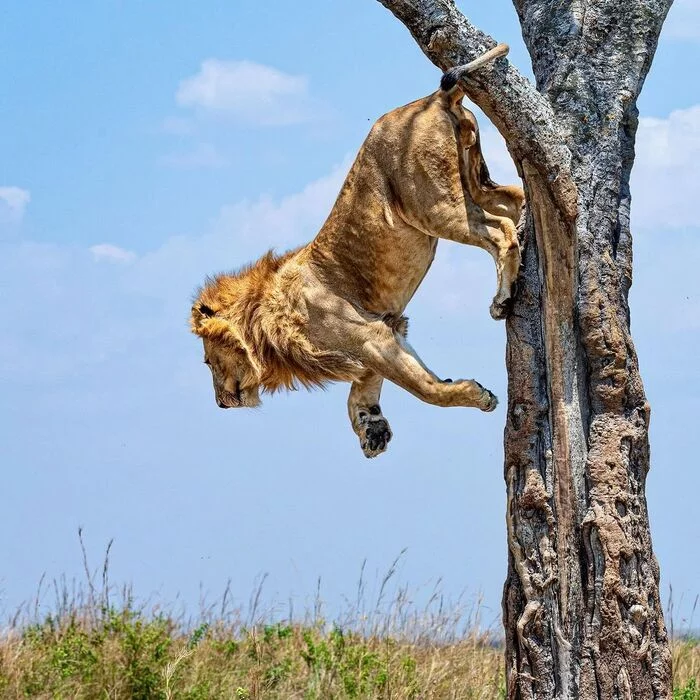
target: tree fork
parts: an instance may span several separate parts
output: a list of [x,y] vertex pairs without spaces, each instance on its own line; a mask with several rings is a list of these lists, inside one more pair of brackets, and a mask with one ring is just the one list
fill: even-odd
[[[650,414],[629,329],[628,293],[632,277],[629,182],[637,122],[636,100],[648,71],[671,0],[601,0],[592,6],[580,0],[556,4],[541,0],[514,0],[537,81],[537,89],[503,60],[476,73],[466,85],[468,96],[486,113],[504,137],[524,183],[528,205],[520,230],[523,254],[519,294],[506,325],[509,398],[505,442],[509,567],[503,595],[508,699],[601,699],[644,700],[671,697],[671,660],[659,594],[659,569],[652,550],[644,486],[649,465],[648,427]],[[470,61],[497,43],[470,24],[451,0],[380,0],[409,30],[425,54],[443,70]]]

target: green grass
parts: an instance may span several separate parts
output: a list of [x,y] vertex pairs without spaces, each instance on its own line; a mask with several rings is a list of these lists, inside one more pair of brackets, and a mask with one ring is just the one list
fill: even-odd
[[[193,621],[152,606],[137,605],[129,588],[122,589],[118,604],[108,580],[109,546],[101,572],[101,586],[95,584],[80,537],[87,582],[84,586],[54,581],[55,598],[48,614],[43,612],[41,585],[32,606],[23,607],[0,634],[0,700],[26,698],[69,700],[203,700],[222,698],[240,700],[497,700],[505,697],[503,652],[492,633],[481,629],[478,614],[447,603],[435,592],[424,607],[418,610],[401,587],[387,600],[387,585],[396,570],[397,559],[380,583],[373,607],[365,608],[366,593],[362,570],[356,599],[340,622],[329,626],[323,618],[320,594],[304,622],[269,622],[274,615],[258,611],[264,577],[253,594],[247,613],[231,607],[228,588],[216,605],[203,605],[198,619]],[[700,640],[686,639],[673,642],[674,700],[700,700]]]
[[[279,623],[249,627],[236,623],[209,620],[188,629],[168,616],[141,612],[129,606],[119,609],[101,607],[77,609],[61,616],[48,616],[41,622],[17,626],[0,637],[0,698],[59,698],[69,700],[202,700],[225,698],[240,700],[335,700],[366,699],[419,700],[450,698],[494,700],[505,697],[502,651],[486,634],[471,633],[447,643],[432,643],[424,636],[416,640],[364,635],[334,626]],[[694,640],[674,643],[674,700],[700,700],[700,644]]]
[[152,617],[128,609],[102,611],[98,616],[84,614],[58,619],[53,617],[7,634],[0,644],[0,698],[129,699],[133,700],[235,698],[239,700],[266,698],[317,700],[368,698],[414,699],[451,697],[495,699],[503,695],[503,678],[501,652],[478,634],[446,646],[381,638],[369,638],[334,627],[328,630],[315,626],[279,624],[250,628],[207,622],[186,633],[168,617]]
[[700,688],[698,686],[695,678],[692,678],[687,681],[683,687],[674,689],[673,700],[700,700]]
[[673,644],[674,687],[673,700],[700,700],[700,640],[691,639],[689,640],[679,640]]

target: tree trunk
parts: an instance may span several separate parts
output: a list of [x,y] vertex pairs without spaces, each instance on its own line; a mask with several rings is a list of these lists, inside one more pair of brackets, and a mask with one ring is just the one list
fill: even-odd
[[[636,101],[656,48],[657,39],[671,0],[567,0],[514,0],[537,81],[536,90],[513,67],[501,62],[474,75],[467,95],[482,108],[503,135],[524,182],[528,206],[522,230],[523,261],[515,306],[507,322],[508,412],[505,439],[509,568],[503,596],[508,699],[644,699],[671,698],[671,659],[659,595],[659,569],[652,550],[645,494],[649,457],[648,432],[650,414],[630,333],[628,294],[632,278],[629,182],[637,123]],[[457,10],[453,0],[379,0],[405,24],[428,57],[442,69],[468,62],[496,43],[475,28]]]

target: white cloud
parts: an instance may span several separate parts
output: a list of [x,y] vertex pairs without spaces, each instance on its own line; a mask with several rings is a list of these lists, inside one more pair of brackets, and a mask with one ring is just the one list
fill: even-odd
[[201,235],[172,237],[156,250],[141,257],[130,269],[127,284],[130,290],[159,299],[179,318],[182,314],[182,304],[203,281],[206,275],[238,268],[257,258],[270,248],[282,252],[308,242],[315,236],[327,216],[350,166],[351,160],[347,159],[328,174],[312,182],[301,191],[277,200],[265,195],[253,201],[245,200],[222,207],[214,219],[208,232]]
[[165,165],[173,168],[185,170],[207,168],[219,168],[229,165],[229,160],[218,151],[213,145],[206,143],[200,143],[189,150],[170,154],[162,158],[161,162]]
[[697,220],[692,203],[697,199],[700,186],[700,104],[687,109],[674,111],[665,119],[641,117],[637,138],[635,165],[631,176],[632,208],[632,217],[635,225],[641,227],[668,227],[697,226]]
[[303,242],[300,238],[301,232],[307,232],[309,239],[314,236],[328,214],[353,160],[348,156],[342,163],[336,166],[326,175],[310,183],[301,191],[285,197],[277,201],[268,196],[263,196],[254,202],[244,201],[222,207],[216,220],[216,229],[229,237],[233,232],[240,239],[248,239],[256,245],[294,246]]
[[[156,349],[180,342],[182,348],[196,348],[187,331],[186,320],[192,293],[208,274],[241,266],[273,247],[280,251],[311,241],[322,224],[338,192],[349,165],[348,160],[297,193],[277,200],[267,197],[223,207],[204,234],[171,237],[158,248],[141,256],[107,242],[86,249],[21,241],[4,245],[0,257],[0,276],[9,291],[7,304],[21,305],[24,313],[0,334],[0,378],[20,377],[39,364],[45,380],[56,381],[76,374],[76,357],[81,357],[81,373],[90,365],[115,360],[137,347],[142,348],[146,339],[156,339]],[[201,387],[200,367],[188,361],[182,368],[186,351],[166,368],[183,383],[196,376],[196,385]],[[151,352],[139,355],[145,364],[156,362]],[[133,357],[127,365],[135,372]],[[38,326],[35,321],[38,316],[44,320]]]
[[[698,222],[691,204],[696,200],[700,189],[700,104],[688,108],[671,112],[666,118],[641,117],[637,134],[635,163],[631,178],[632,206],[631,213],[635,229],[697,226]],[[502,137],[492,126],[486,124],[481,131],[482,149],[492,177],[497,182],[506,184],[519,182],[518,177]]]
[[637,160],[646,160],[658,167],[666,168],[683,167],[694,164],[700,151],[700,104],[686,109],[674,111],[665,119],[641,117],[637,149]]
[[183,107],[195,108],[203,112],[227,115],[255,125],[285,125],[308,121],[313,117],[314,106],[308,94],[308,81],[306,77],[290,75],[271,67],[248,61],[224,61],[216,59],[204,60],[198,73],[181,81],[176,94],[176,102]]
[[26,207],[31,199],[29,191],[15,186],[0,186],[0,223],[4,222],[20,222],[23,218]]
[[[679,274],[679,260],[700,260],[700,242],[695,229],[699,226],[693,205],[700,192],[700,104],[686,109],[673,111],[665,118],[641,117],[636,142],[636,157],[631,179],[633,233],[635,238],[635,282],[632,293],[635,324],[673,332],[688,332],[700,328],[700,313],[692,275]],[[473,311],[478,314],[494,281],[490,260],[444,245],[418,296],[448,314]],[[481,139],[484,156],[494,180],[505,184],[518,182],[516,171],[500,134],[482,117]],[[460,280],[469,280],[470,296],[464,296]],[[698,7],[700,0],[693,0]]]
[[675,0],[672,5],[663,30],[663,34],[669,37],[677,39],[696,39],[700,38],[700,0]]
[[93,256],[93,259],[98,262],[123,263],[129,263],[136,259],[136,255],[132,252],[111,244],[104,243],[93,246],[89,249]]

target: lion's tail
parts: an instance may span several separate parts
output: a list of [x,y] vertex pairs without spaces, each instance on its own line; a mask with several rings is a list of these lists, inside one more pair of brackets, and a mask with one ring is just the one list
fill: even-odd
[[454,89],[463,78],[496,59],[507,55],[510,47],[502,42],[476,59],[467,64],[451,68],[443,74],[440,85],[442,90],[448,92]]

